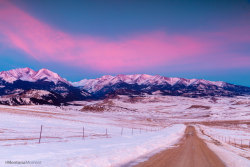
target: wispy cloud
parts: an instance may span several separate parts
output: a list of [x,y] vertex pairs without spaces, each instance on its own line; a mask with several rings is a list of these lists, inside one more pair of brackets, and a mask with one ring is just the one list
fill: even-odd
[[[21,50],[38,61],[54,61],[81,67],[89,68],[105,72],[127,72],[140,69],[162,65],[167,65],[179,61],[184,61],[190,59],[199,59],[200,62],[208,58],[203,55],[213,54],[217,52],[222,52],[220,55],[222,60],[229,60],[228,55],[222,53],[227,51],[227,47],[234,43],[241,42],[250,42],[249,29],[244,27],[229,29],[222,32],[206,33],[199,35],[173,35],[160,31],[156,31],[144,34],[134,34],[130,36],[120,38],[116,40],[112,40],[107,38],[99,38],[86,35],[76,36],[71,35],[54,28],[43,22],[31,16],[31,15],[12,4],[6,1],[0,1],[0,33],[6,38],[2,41],[10,46]],[[243,55],[235,55],[229,58],[233,61],[237,61],[236,66],[250,65],[244,62],[250,58]]]

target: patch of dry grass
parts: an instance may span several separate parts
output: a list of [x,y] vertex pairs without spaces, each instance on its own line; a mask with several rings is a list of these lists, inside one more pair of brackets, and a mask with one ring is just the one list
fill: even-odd
[[100,105],[88,105],[84,106],[81,110],[81,111],[85,111],[98,112],[103,112],[105,109],[105,107]]
[[187,109],[206,109],[207,110],[211,108],[210,106],[196,105],[192,105]]

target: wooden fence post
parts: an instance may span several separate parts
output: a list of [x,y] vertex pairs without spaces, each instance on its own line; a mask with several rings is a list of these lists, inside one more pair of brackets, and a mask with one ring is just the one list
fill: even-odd
[[40,133],[39,142],[40,143],[42,135],[42,130],[43,126],[41,125]]
[[121,137],[123,134],[123,127],[121,130]]

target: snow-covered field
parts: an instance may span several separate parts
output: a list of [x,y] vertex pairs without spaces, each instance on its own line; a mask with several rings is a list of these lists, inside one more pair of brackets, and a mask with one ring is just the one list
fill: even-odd
[[[115,113],[107,112],[102,113],[84,112],[78,111],[83,107],[75,106],[61,107],[49,106],[21,106],[17,107],[5,106],[0,106],[0,112],[1,118],[0,127],[0,142],[1,152],[0,154],[1,166],[9,166],[4,161],[16,161],[20,163],[24,161],[37,162],[41,163],[34,166],[95,166],[119,166],[129,162],[141,156],[151,154],[176,143],[183,134],[186,126],[182,124],[172,124],[168,123],[164,124],[155,123],[141,117],[132,118],[132,115],[128,118]],[[39,145],[40,126],[43,125],[41,142]],[[84,136],[83,133],[83,126],[84,128]],[[27,167],[27,164],[22,165]],[[21,166],[19,163],[17,166]]]
[[120,96],[119,98],[102,101],[88,102],[80,102],[77,104],[92,105],[101,105],[108,106],[108,111],[115,111],[117,114],[135,117],[136,116],[147,118],[151,119],[154,122],[169,121],[174,123],[179,122],[207,121],[223,120],[250,120],[250,96],[231,98],[227,97],[221,98],[222,97],[210,98],[191,98],[176,96],[162,96],[152,95],[154,96],[138,97],[131,99],[126,96]]
[[102,138],[94,140],[79,140],[63,142],[59,142],[36,144],[21,145],[4,147],[2,146],[1,150],[2,154],[0,159],[2,164],[4,164],[6,160],[21,161],[25,160],[41,162],[40,166],[55,167],[73,166],[80,167],[96,167],[119,166],[137,158],[143,155],[158,151],[167,146],[171,146],[172,144],[176,143],[183,133],[185,129],[184,125],[178,124],[180,125],[174,125],[165,129],[161,131],[139,134],[133,136],[129,135],[118,137],[106,138]]
[[[244,140],[245,145],[250,137],[249,128],[249,124],[245,123],[250,120],[250,97],[224,98],[192,98],[165,96],[165,97],[154,95],[155,96],[137,97],[132,99],[125,96],[120,96],[114,99],[95,101],[86,101],[72,102],[72,105],[60,107],[44,105],[30,106],[0,106],[0,162],[0,166],[10,166],[4,161],[37,161],[42,163],[33,166],[99,166],[120,166],[141,159],[138,157],[146,157],[164,148],[169,147],[176,143],[184,133],[185,127],[184,123],[198,123],[200,128],[207,132],[212,136],[220,135],[227,136],[234,136]],[[209,126],[205,126],[205,122],[238,121],[238,125],[233,127]],[[245,162],[249,164],[249,149],[243,150],[235,146],[229,145],[235,149],[239,149],[242,151],[235,151],[229,150],[231,154],[239,156],[245,159]],[[38,143],[39,139],[41,125],[43,125],[41,143]],[[92,110],[81,110],[84,106]]]
[[244,126],[238,127],[212,126],[196,125],[197,128],[199,133],[199,136],[205,140],[210,148],[211,149],[215,152],[228,167],[249,167],[250,165],[250,136],[249,125],[241,124]]
[[[240,124],[232,126],[209,126],[199,125],[199,126],[207,135],[211,136],[217,140],[223,143],[227,143],[236,147],[243,147],[249,150],[250,152],[250,124],[246,124],[242,123],[244,124]],[[250,158],[250,155],[249,156]]]

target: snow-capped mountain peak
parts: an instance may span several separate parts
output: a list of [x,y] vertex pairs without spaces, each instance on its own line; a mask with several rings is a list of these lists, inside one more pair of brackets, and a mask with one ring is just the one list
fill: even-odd
[[[15,98],[16,100],[2,103],[3,104],[27,104],[24,100],[24,98],[38,98],[39,103],[43,104],[47,104],[48,100],[52,100],[52,104],[58,104],[69,101],[91,99],[100,99],[108,97],[115,97],[118,95],[141,96],[149,95],[178,96],[193,97],[216,96],[228,96],[228,97],[244,95],[250,95],[250,87],[246,87],[227,83],[220,81],[210,81],[202,79],[196,79],[174,78],[157,75],[140,74],[128,75],[121,74],[116,76],[107,75],[94,79],[84,79],[78,82],[71,83],[61,77],[57,74],[47,69],[42,69],[35,71],[29,68],[20,68],[12,70],[0,72],[0,97],[5,95],[12,99]],[[40,99],[40,95],[46,95]],[[23,98],[18,101],[19,97]],[[22,81],[29,81],[27,82],[20,82]],[[1,105],[1,99],[0,100]]]
[[47,69],[44,69],[44,68],[37,71],[35,71],[31,69],[26,67],[27,68],[20,68],[7,71],[4,71],[0,72],[0,78],[5,81],[9,83],[13,83],[15,81],[20,80],[24,81],[35,82],[39,80],[43,80],[53,82],[56,84],[59,81],[69,84],[70,84],[68,81],[62,78],[57,74]]
[[69,82],[58,75],[58,74],[51,71],[47,69],[43,69],[45,68],[41,69],[38,71],[37,72],[33,77],[35,80],[39,80],[52,81],[52,82],[57,83],[59,81],[69,84],[70,84]]
[[107,75],[100,78],[94,79],[85,79],[78,82],[73,82],[72,85],[77,87],[81,87],[86,90],[90,92],[95,92],[100,90],[106,86],[111,86],[121,82],[129,84],[146,85],[152,86],[157,85],[168,85],[173,86],[176,84],[180,84],[186,86],[197,85],[195,84],[215,85],[221,88],[224,84],[224,82],[220,81],[209,81],[201,79],[191,79],[177,78],[175,77],[171,78],[158,75],[152,76],[154,75],[142,74],[127,75],[119,74],[121,75],[113,76]]
[[6,81],[7,82],[12,83],[17,80],[19,79],[21,80],[30,81],[33,79],[28,76],[33,76],[36,72],[33,70],[29,68],[19,68],[17,69],[10,70],[8,71],[4,71],[0,72],[0,78]]

